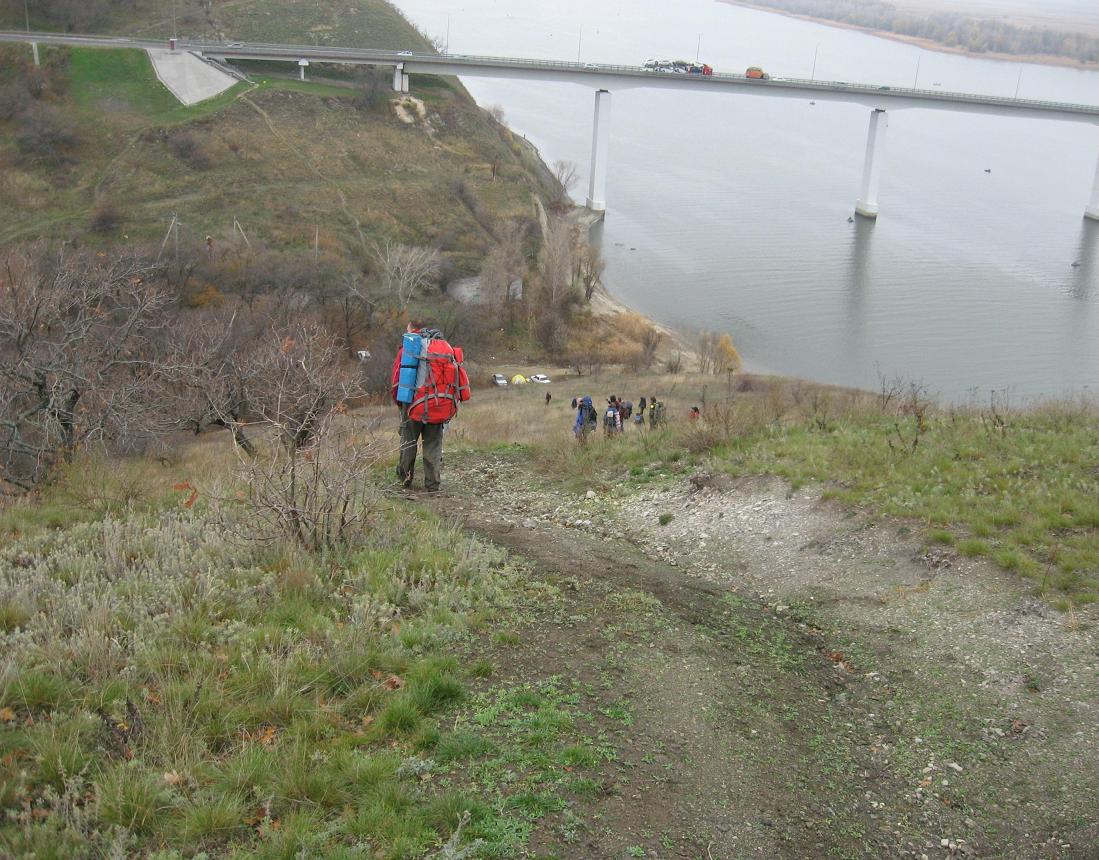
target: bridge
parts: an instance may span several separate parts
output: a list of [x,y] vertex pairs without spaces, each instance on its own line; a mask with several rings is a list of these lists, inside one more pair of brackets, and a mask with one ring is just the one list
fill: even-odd
[[[654,88],[856,104],[870,109],[865,160],[856,214],[873,219],[879,214],[878,192],[889,111],[920,108],[1002,116],[1015,116],[1099,125],[1099,106],[837,81],[823,81],[789,78],[751,79],[742,74],[716,73],[709,75],[673,73],[634,66],[353,48],[171,40],[171,48],[218,61],[244,60],[292,63],[300,68],[303,77],[307,66],[323,63],[394,68],[393,90],[408,93],[411,74],[420,74],[564,82],[595,87],[591,167],[586,205],[594,210],[604,211],[612,90]],[[37,43],[93,47],[163,49],[165,42],[123,38],[0,31],[0,41],[31,42],[37,59]],[[1099,162],[1084,216],[1099,221]]]

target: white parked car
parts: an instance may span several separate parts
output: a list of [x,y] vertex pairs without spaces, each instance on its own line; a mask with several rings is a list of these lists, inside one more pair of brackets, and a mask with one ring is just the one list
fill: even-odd
[[547,375],[541,374],[535,374],[528,377],[528,380],[531,382],[543,384],[549,384],[551,381]]
[[506,376],[500,373],[492,374],[491,383],[496,386],[505,387],[509,384]]

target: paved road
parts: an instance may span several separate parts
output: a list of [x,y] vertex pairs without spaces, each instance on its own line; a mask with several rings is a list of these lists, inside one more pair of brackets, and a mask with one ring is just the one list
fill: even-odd
[[[775,98],[844,102],[890,110],[918,108],[1013,116],[1025,116],[1099,124],[1099,106],[894,87],[838,81],[813,81],[798,79],[751,80],[740,74],[689,75],[654,72],[640,67],[448,54],[444,55],[370,49],[242,43],[179,42],[179,49],[222,60],[261,60],[291,62],[331,63],[402,67],[409,74],[433,74],[560,81],[613,90],[636,88],[658,88],[710,92],[728,92]],[[164,48],[163,42],[91,36],[0,32],[0,41],[21,41],[102,47]]]

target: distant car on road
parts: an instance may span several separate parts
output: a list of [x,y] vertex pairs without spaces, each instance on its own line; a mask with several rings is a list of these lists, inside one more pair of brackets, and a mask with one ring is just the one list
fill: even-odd
[[403,50],[398,52],[398,56],[413,56],[413,51]]
[[749,66],[745,73],[745,77],[749,79],[760,80],[770,80],[771,76],[760,67],[756,66]]
[[227,44],[227,47],[232,48],[241,48],[245,45],[241,42],[231,42]]
[[505,387],[509,384],[506,376],[500,373],[492,374],[491,380],[491,384],[495,386]]
[[543,384],[548,384],[552,381],[544,374],[535,374],[528,377],[528,380],[531,382]]

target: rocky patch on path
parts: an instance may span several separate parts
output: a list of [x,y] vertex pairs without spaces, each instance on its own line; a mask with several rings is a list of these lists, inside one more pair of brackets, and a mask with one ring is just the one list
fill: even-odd
[[[923,837],[898,836],[894,856],[1086,857],[1099,850],[1099,823],[1078,810],[1099,807],[1099,733],[1085,728],[1099,725],[1099,645],[1094,608],[1066,619],[1031,594],[1028,583],[983,561],[958,556],[950,549],[924,546],[918,528],[825,504],[812,488],[793,492],[780,480],[735,481],[661,474],[654,464],[649,482],[609,484],[595,479],[587,489],[570,490],[506,457],[468,465],[469,490],[464,502],[470,510],[538,544],[587,539],[632,544],[650,560],[679,572],[685,581],[718,583],[790,623],[809,647],[830,660],[843,697],[858,715],[852,723],[869,737],[868,804],[895,810],[900,803]],[[880,798],[875,792],[887,773],[905,786],[900,795]]]

